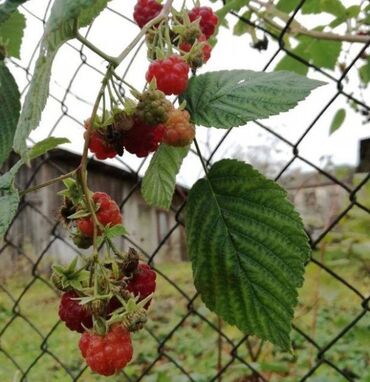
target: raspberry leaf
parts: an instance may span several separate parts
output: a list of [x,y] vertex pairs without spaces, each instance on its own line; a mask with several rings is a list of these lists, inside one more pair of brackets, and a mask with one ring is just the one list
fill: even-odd
[[1,3],[3,4],[0,4],[0,23],[2,23],[5,21],[17,10],[18,6],[22,4],[28,0],[4,0],[6,1]]
[[10,56],[20,58],[20,52],[21,44],[23,36],[23,32],[26,24],[25,16],[18,11],[14,11],[8,19],[0,24],[0,46],[5,47],[5,52],[6,56]]
[[15,80],[3,61],[0,60],[0,124],[1,128],[0,151],[0,166],[8,156],[11,150],[14,136],[21,107],[20,102],[20,94]]
[[49,18],[45,27],[45,31],[41,42],[40,53],[36,63],[32,81],[27,93],[19,120],[14,140],[14,148],[23,158],[27,158],[27,151],[26,140],[31,131],[38,127],[41,117],[42,112],[46,104],[49,94],[49,86],[52,64],[59,48],[67,41],[75,37],[77,30],[76,26],[78,21],[80,27],[89,25],[93,20],[105,7],[109,0],[55,0],[51,9]]
[[70,142],[67,138],[57,137],[50,137],[38,142],[29,150],[28,155],[30,160],[32,160],[40,156],[41,156],[50,151],[62,144],[70,143]]
[[18,191],[12,188],[12,189],[6,191],[0,190],[0,242],[2,241],[5,234],[15,215],[20,201]]
[[141,190],[142,196],[149,205],[153,205],[157,207],[168,209],[170,208],[176,184],[176,176],[180,169],[183,160],[189,152],[190,146],[182,147],[173,147],[162,143],[154,155],[143,179]]
[[235,325],[246,334],[256,335],[286,350],[290,349],[290,333],[294,310],[297,303],[297,288],[303,284],[304,265],[309,260],[310,249],[301,219],[292,205],[287,199],[285,190],[276,183],[266,178],[249,165],[236,160],[221,160],[213,165],[206,178],[199,180],[190,190],[186,211],[186,240],[192,264],[195,285],[207,307],[219,315],[230,324]]
[[187,90],[180,97],[180,101],[186,101],[188,110],[194,123],[205,127],[228,128],[244,125],[249,121],[265,118],[288,110],[296,106],[298,102],[307,97],[311,91],[324,83],[316,80],[312,80],[294,73],[283,71],[269,73],[246,70],[233,70],[227,71],[210,72],[191,78]]

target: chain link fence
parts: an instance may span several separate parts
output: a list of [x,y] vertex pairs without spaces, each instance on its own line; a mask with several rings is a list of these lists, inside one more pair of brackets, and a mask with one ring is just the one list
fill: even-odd
[[[361,258],[359,270],[351,265],[355,258],[351,249],[348,261],[342,265],[327,261],[328,246],[335,242],[339,251],[344,247],[344,240],[356,240],[349,235],[344,238],[347,223],[357,219],[367,225],[370,217],[370,201],[363,199],[363,190],[369,186],[370,173],[362,173],[358,182],[344,180],[334,172],[321,167],[300,153],[301,144],[313,130],[326,111],[341,96],[370,114],[370,107],[362,98],[360,89],[347,89],[346,79],[370,43],[365,44],[338,77],[313,65],[290,51],[284,44],[284,37],[305,1],[301,0],[279,36],[231,12],[232,17],[238,18],[267,35],[269,40],[277,42],[276,50],[271,57],[267,57],[263,70],[271,69],[282,52],[317,71],[336,87],[335,94],[311,113],[312,120],[297,140],[292,141],[264,123],[254,122],[259,129],[291,148],[290,158],[274,177],[281,181],[295,164],[300,161],[346,196],[319,234],[310,236],[313,255],[307,270],[307,285],[302,293],[293,327],[293,354],[283,354],[265,343],[244,335],[222,322],[204,307],[192,286],[190,267],[187,262],[169,265],[161,260],[161,251],[172,239],[180,240],[179,232],[183,229],[182,212],[186,198],[186,190],[179,188],[179,198],[172,208],[165,232],[159,232],[157,245],[147,249],[145,243],[127,236],[121,246],[135,246],[155,268],[158,274],[158,294],[150,315],[151,319],[145,330],[134,336],[135,355],[132,364],[111,380],[124,381],[228,381],[232,382],[263,381],[365,381],[369,359],[366,348],[366,329],[369,324],[369,298],[365,294],[368,271]],[[77,349],[78,335],[69,332],[57,320],[58,293],[49,282],[50,260],[59,245],[59,251],[77,251],[70,243],[49,207],[44,206],[46,194],[38,198],[34,194],[23,197],[19,210],[0,250],[2,269],[0,280],[0,375],[3,381],[97,381],[103,379],[91,373],[84,365]],[[74,126],[82,124],[72,111],[76,102],[91,108],[91,101],[85,101],[74,85],[85,68],[94,71],[100,79],[104,74],[88,59],[87,48],[73,41],[66,46],[81,60],[74,69],[67,86],[57,95],[50,93],[51,100],[59,105],[61,111],[48,133],[53,133],[61,122],[67,120]],[[59,159],[50,154],[37,161],[16,180],[22,189],[38,184],[46,167],[56,176],[73,168],[74,161],[60,155]],[[148,160],[128,164],[124,157],[116,160],[120,171],[131,179],[120,201],[123,214],[140,190],[140,176]],[[52,2],[45,1],[42,15],[34,13],[27,3],[20,9],[29,18],[43,27]],[[205,159],[209,166],[220,152],[232,130],[227,130],[212,146]],[[32,66],[37,50],[37,46],[27,65],[23,66],[20,61],[12,61],[13,69],[24,74],[28,84],[32,77]],[[24,244],[23,239],[33,229],[42,230],[48,236],[39,242]],[[105,12],[110,13],[124,24],[130,24],[131,20],[111,6]],[[331,298],[321,298],[326,289],[330,289]],[[49,192],[54,195],[59,188],[52,187]],[[128,66],[134,66],[137,52]],[[94,171],[95,161],[91,159],[90,168]],[[24,214],[32,220],[25,222]],[[89,38],[90,27],[85,37]]]

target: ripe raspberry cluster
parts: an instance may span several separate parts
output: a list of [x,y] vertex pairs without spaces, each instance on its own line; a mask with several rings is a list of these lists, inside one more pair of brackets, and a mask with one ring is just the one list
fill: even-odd
[[[90,130],[85,132],[85,138],[89,137],[89,149],[97,158],[102,160],[122,155],[125,150],[139,157],[144,157],[157,150],[161,142],[178,147],[190,144],[194,138],[194,126],[190,123],[189,115],[181,110],[175,110],[173,104],[165,97],[171,95],[179,95],[185,91],[188,85],[189,69],[195,70],[208,61],[211,55],[212,47],[209,40],[215,32],[219,20],[210,7],[197,6],[190,10],[184,9],[180,12],[174,12],[166,21],[152,26],[146,33],[146,38],[148,49],[148,56],[151,62],[145,75],[146,80],[149,84],[149,89],[141,93],[133,92],[137,102],[130,100],[129,106],[122,109],[117,108],[100,116],[96,116],[92,125],[90,120],[85,121],[85,128]],[[160,14],[163,7],[157,0],[138,0],[134,8],[134,18],[140,29]],[[90,233],[88,224],[85,220],[81,225],[81,231]]]
[[[195,130],[190,121],[189,114],[179,109],[175,109],[172,103],[168,100],[163,92],[150,86],[149,89],[141,93],[135,93],[138,102],[130,105],[130,110],[114,110],[120,114],[120,120],[124,120],[124,126],[118,121],[114,122],[114,128],[116,132],[117,139],[115,143],[116,148],[119,144],[122,149],[139,157],[144,157],[157,150],[161,142],[178,147],[190,144],[194,138],[195,134]],[[103,133],[104,128],[100,122],[99,127],[92,126],[92,131],[89,148],[100,159],[110,158],[111,151],[108,151],[107,147],[117,151],[107,139],[108,135]],[[87,236],[91,236],[92,226],[89,219],[84,219],[80,224],[80,230]],[[97,139],[102,143],[97,150],[95,143]],[[177,86],[182,86],[180,82],[175,81]],[[114,120],[115,114],[109,119]],[[173,117],[182,115],[182,118],[177,117]],[[109,124],[106,128],[111,128]],[[101,121],[100,117],[97,121]]]
[[[139,263],[138,255],[132,247],[127,254],[123,254],[115,261],[114,265],[119,271],[114,273],[112,264],[105,266],[104,273],[99,273],[99,283],[94,286],[90,286],[88,266],[77,269],[76,262],[68,267],[55,266],[52,279],[56,287],[64,292],[61,297],[59,308],[59,317],[69,329],[82,334],[79,343],[81,354],[92,371],[105,376],[109,376],[117,373],[129,363],[133,355],[131,333],[141,329],[147,320],[147,310],[156,287],[156,273],[150,266],[144,263]],[[108,274],[108,278],[102,279],[103,274]],[[98,295],[96,291],[102,292]]]
[[[88,190],[86,169],[81,161],[76,177],[63,180],[66,188],[59,193],[65,199],[60,211],[60,217],[77,247],[87,249],[93,246],[91,257],[81,257],[83,265],[78,268],[77,258],[66,267],[55,264],[51,282],[62,292],[59,308],[59,317],[69,329],[81,334],[79,345],[82,356],[92,371],[105,376],[116,374],[129,363],[133,355],[131,333],[142,329],[147,321],[147,314],[156,286],[156,274],[150,266],[140,262],[137,252],[132,248],[126,253],[120,253],[112,239],[123,234],[122,215],[116,202],[105,192],[92,192]],[[164,16],[163,7],[158,0],[137,0],[134,10],[134,20],[140,28],[144,28],[150,62],[145,78],[149,85],[141,93],[128,83],[133,98],[117,91],[115,82],[118,74],[107,71],[106,81],[112,110],[105,110],[105,90],[100,95],[103,99],[103,113],[85,121],[84,137],[90,151],[99,160],[109,159],[128,151],[138,157],[145,157],[156,151],[161,143],[177,147],[189,146],[195,137],[195,128],[184,103],[176,108],[168,97],[180,95],[187,90],[190,69],[194,71],[208,61],[211,55],[212,47],[209,40],[215,32],[219,20],[210,7],[196,6],[190,10],[183,8],[180,12],[172,10],[172,14]],[[98,249],[106,247],[106,252],[100,254]],[[115,100],[112,90],[117,94]]]

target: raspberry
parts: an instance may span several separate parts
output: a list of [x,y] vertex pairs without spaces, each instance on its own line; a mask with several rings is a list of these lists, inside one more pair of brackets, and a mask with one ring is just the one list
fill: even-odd
[[110,376],[117,373],[126,366],[131,359],[132,359],[133,351],[130,334],[127,329],[119,325],[115,325],[110,328],[109,332],[105,335],[100,335],[88,332],[83,333],[79,342],[79,346],[81,353],[91,370],[101,375]]
[[155,0],[138,0],[137,4],[135,5],[134,10],[133,16],[135,21],[141,29],[142,27],[159,14],[163,7],[161,4],[160,4]]
[[[136,296],[140,296],[140,300],[144,299],[155,291],[156,287],[156,273],[149,265],[141,262],[138,266],[137,271],[127,285],[127,289]],[[150,302],[148,302],[145,306],[145,308],[149,308]]]
[[146,79],[149,83],[154,77],[156,80],[157,88],[162,91],[167,95],[173,94],[178,95],[185,91],[188,83],[188,77],[189,67],[187,63],[180,57],[176,55],[174,55],[162,60],[156,60],[151,63],[146,74]]
[[130,130],[126,131],[124,139],[124,146],[127,151],[131,153],[135,154],[139,157],[145,157],[151,152],[156,151],[159,145],[163,138],[165,128],[163,124],[160,124],[153,126],[148,125],[136,118],[134,125]]
[[[96,216],[99,222],[104,226],[111,225],[109,226],[114,226],[122,223],[122,218],[119,207],[116,202],[112,200],[108,194],[101,192],[95,192],[92,197],[95,204],[99,204],[99,208],[96,213]],[[93,221],[91,216],[77,220],[77,226],[82,234],[88,237],[93,237]]]
[[59,316],[61,320],[65,322],[65,324],[70,330],[75,331],[82,333],[85,331],[83,325],[87,328],[91,328],[93,323],[91,314],[85,306],[80,305],[78,301],[72,299],[80,297],[73,291],[63,293],[60,303],[59,308]]
[[[208,61],[211,55],[212,47],[207,41],[206,37],[203,33],[198,39],[199,45],[194,50],[194,55],[193,52],[188,56],[186,61],[192,69],[198,68]],[[184,52],[190,52],[192,49],[192,45],[186,42],[183,42],[179,45],[179,49]]]
[[148,90],[141,95],[135,113],[138,118],[139,119],[146,124],[151,125],[156,125],[160,123],[163,123],[167,120],[168,114],[173,108],[173,106],[171,102],[165,98],[165,94],[158,90]]
[[164,137],[163,142],[169,145],[180,147],[188,145],[192,142],[195,136],[195,130],[194,126],[190,121],[190,116],[188,112],[184,110],[173,110],[169,115],[169,117],[165,125],[166,128]]
[[207,39],[211,37],[214,33],[218,22],[218,18],[211,8],[203,6],[204,7],[194,7],[188,14],[191,21],[195,21],[196,19],[200,19],[200,27],[202,32],[206,37]]
[[[89,148],[90,151],[95,154],[96,158],[102,160],[109,158],[113,158],[118,154],[113,144],[109,143],[105,138],[98,130],[94,129],[90,135]],[[90,119],[85,121],[84,127],[89,130],[91,124]],[[86,139],[87,132],[85,132],[84,136]]]

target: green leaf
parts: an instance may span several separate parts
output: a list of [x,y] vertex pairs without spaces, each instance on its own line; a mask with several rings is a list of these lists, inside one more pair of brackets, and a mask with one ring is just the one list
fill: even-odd
[[28,0],[4,0],[6,1],[1,4],[0,5],[0,23],[2,23],[9,18],[12,14],[14,12],[17,10],[18,6],[26,2]]
[[252,14],[252,12],[250,11],[246,11],[241,17],[243,18],[238,20],[233,29],[233,34],[237,36],[241,36],[242,35],[249,32],[249,31],[254,28],[252,27],[245,22],[244,23],[243,19],[247,19],[249,20]]
[[199,180],[192,188],[189,193],[186,211],[186,237],[188,250],[191,258],[195,285],[207,307],[216,313],[231,325],[235,325],[244,333],[258,336],[264,340],[268,340],[286,350],[290,348],[289,335],[295,307],[297,303],[297,288],[303,285],[304,264],[309,260],[310,249],[301,219],[287,198],[286,192],[276,183],[264,177],[249,165],[235,160],[222,160],[213,165],[206,178]]
[[[323,12],[329,13],[334,15],[338,17],[345,16],[346,9],[340,0],[306,0],[303,5],[301,9],[303,14],[317,14]],[[289,13],[296,9],[299,4],[300,4],[300,0],[280,0],[277,5],[278,9],[284,12]]]
[[[341,51],[342,43],[338,41],[330,41],[315,39],[308,37],[301,37],[299,45],[291,51],[291,52],[312,64],[323,68],[334,69]],[[276,65],[275,70],[287,70],[296,72],[300,74],[307,74],[309,67],[290,56],[287,55]]]
[[303,57],[307,59],[311,63],[319,67],[331,69],[334,69],[341,51],[342,43],[338,41],[330,41],[315,39],[308,37],[302,37],[301,39],[304,43],[305,48],[303,53]]
[[55,0],[51,9],[49,18],[46,24],[40,50],[40,54],[37,60],[31,84],[27,93],[19,120],[14,141],[14,150],[25,157],[27,152],[26,140],[28,136],[33,129],[37,128],[40,121],[42,112],[46,104],[49,94],[49,85],[52,65],[58,49],[68,40],[72,38],[76,35],[76,31],[77,20],[81,17],[81,26],[85,26],[91,23],[97,15],[92,12],[99,12],[105,7],[109,0]]
[[0,45],[5,47],[6,56],[10,56],[20,58],[20,51],[23,34],[26,23],[25,16],[18,11],[15,11],[6,21],[0,24]]
[[110,239],[112,239],[116,237],[126,235],[128,232],[124,226],[120,224],[112,227],[106,227],[105,231],[104,232],[104,236]]
[[331,14],[338,17],[345,16],[346,12],[346,9],[343,4],[340,0],[306,0],[302,8],[302,14],[316,14],[324,12]]
[[[284,70],[294,72],[301,75],[306,75],[308,72],[309,68],[310,67],[302,63],[293,57],[289,55],[285,55],[278,63],[274,69],[276,71],[280,71]],[[299,56],[301,56],[300,55],[297,50],[296,50],[291,51]]]
[[342,108],[337,111],[332,121],[330,128],[329,135],[333,134],[334,132],[340,128],[344,121],[346,116],[346,112],[345,109]]
[[176,176],[180,169],[183,160],[189,152],[190,146],[178,148],[163,144],[162,143],[154,155],[147,170],[142,182],[141,193],[146,202],[150,205],[166,209],[170,208],[176,184]]
[[228,128],[243,125],[249,121],[268,117],[290,109],[297,105],[298,101],[303,100],[313,89],[325,83],[309,79],[290,72],[281,71],[269,73],[246,70],[233,70],[229,71],[210,72],[191,78],[186,92],[181,95],[180,100],[187,102],[187,108],[194,123],[207,127]]
[[0,61],[0,137],[1,135],[0,144],[0,166],[8,156],[11,150],[14,136],[21,107],[20,102],[20,94],[15,80],[3,61]]
[[292,11],[298,6],[299,2],[296,0],[279,0],[279,1],[276,6],[278,10],[288,13]]
[[[0,196],[0,242],[2,241],[5,234],[15,215],[19,204],[19,195],[17,191],[13,189],[6,192]],[[1,195],[1,190],[0,193]]]
[[28,155],[29,159],[32,160],[38,157],[43,155],[49,151],[50,151],[62,144],[70,143],[70,142],[67,138],[57,137],[49,137],[37,143],[29,150]]
[[[59,138],[49,137],[44,140],[37,143],[29,150],[28,154],[30,161],[40,156],[54,148],[60,144],[70,142],[65,138]],[[11,188],[13,184],[15,176],[19,170],[25,163],[21,158],[11,169],[0,177],[0,190],[7,190]]]
[[361,81],[366,85],[370,82],[370,57],[367,58],[367,63],[359,68],[359,76]]

